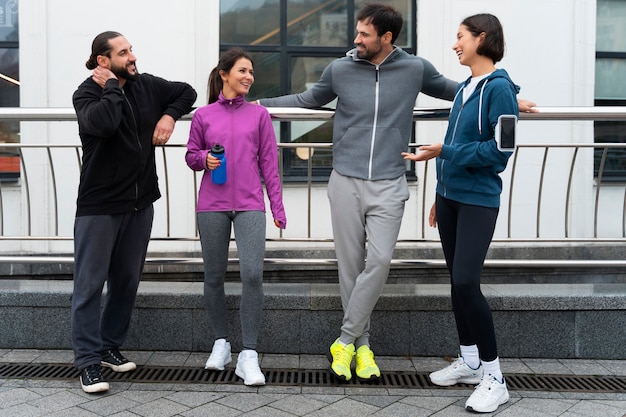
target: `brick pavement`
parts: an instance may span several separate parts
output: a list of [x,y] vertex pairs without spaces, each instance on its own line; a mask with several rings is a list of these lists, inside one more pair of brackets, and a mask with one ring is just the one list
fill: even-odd
[[[323,387],[315,386],[281,386],[247,387],[240,383],[231,384],[145,383],[111,382],[111,391],[100,395],[91,395],[83,393],[77,380],[42,380],[0,379],[0,417],[40,416],[53,417],[81,417],[114,416],[118,417],[223,416],[289,417],[296,416],[433,416],[441,417],[471,415],[462,408],[472,389],[406,389],[354,386]],[[511,400],[492,414],[504,417],[574,416],[597,417],[626,417],[626,393],[609,393],[526,391],[511,391]],[[504,374],[626,375],[626,360],[538,359],[501,358]],[[203,367],[207,353],[128,351],[124,354],[141,365]],[[0,350],[0,364],[13,363],[72,363],[71,351],[21,350]],[[406,371],[414,370],[418,372],[436,370],[447,363],[441,358],[381,357],[377,360],[383,372]],[[324,357],[317,355],[262,355],[262,369],[297,367],[304,369],[324,369],[329,365]]]

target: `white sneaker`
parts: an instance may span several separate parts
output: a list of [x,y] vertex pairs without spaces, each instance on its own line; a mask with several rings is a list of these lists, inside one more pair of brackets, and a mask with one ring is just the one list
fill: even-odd
[[216,370],[224,370],[225,366],[232,361],[231,352],[231,346],[229,342],[222,338],[215,341],[210,355],[205,365],[205,369]]
[[265,376],[261,371],[259,365],[257,352],[253,350],[244,350],[239,354],[235,372],[235,374],[244,380],[244,384],[249,386],[252,385],[266,385]]
[[483,413],[486,413],[496,411],[499,405],[505,404],[509,399],[509,395],[504,377],[501,382],[491,375],[489,375],[483,379],[466,402],[465,407],[468,411]]
[[480,383],[483,375],[483,370],[481,365],[477,369],[473,369],[465,363],[462,357],[458,357],[448,366],[438,371],[429,374],[429,378],[433,384],[441,386],[450,386],[458,383],[475,384]]

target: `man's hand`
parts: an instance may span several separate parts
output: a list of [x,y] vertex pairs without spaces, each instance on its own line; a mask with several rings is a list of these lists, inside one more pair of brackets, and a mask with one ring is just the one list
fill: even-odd
[[152,142],[155,145],[161,145],[166,144],[173,132],[175,124],[175,120],[169,115],[163,115],[159,121],[156,125],[153,135]]
[[108,79],[117,79],[114,73],[108,69],[101,66],[97,66],[93,71],[92,79],[99,85],[104,89],[105,84]]

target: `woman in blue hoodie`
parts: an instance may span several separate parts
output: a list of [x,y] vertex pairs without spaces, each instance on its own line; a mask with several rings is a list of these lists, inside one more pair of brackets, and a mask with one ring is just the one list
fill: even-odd
[[502,182],[499,175],[505,168],[511,153],[498,150],[495,138],[495,130],[499,115],[519,115],[517,96],[519,89],[511,80],[505,70],[495,68],[495,64],[502,59],[504,52],[504,37],[500,21],[491,14],[479,14],[465,18],[458,29],[457,40],[453,47],[461,64],[471,68],[471,77],[459,86],[452,107],[444,143],[421,146],[416,154],[402,153],[405,159],[424,161],[436,157],[437,175],[437,196],[429,217],[429,224],[433,227],[438,226],[446,263],[451,276],[451,297],[459,338],[461,355],[448,367],[429,375],[434,384],[446,386],[462,383],[474,383],[479,384],[465,404],[466,409],[476,412],[491,412],[509,400],[509,394],[499,364],[494,327],[491,310],[480,288],[480,281],[483,264],[493,235],[499,210]]

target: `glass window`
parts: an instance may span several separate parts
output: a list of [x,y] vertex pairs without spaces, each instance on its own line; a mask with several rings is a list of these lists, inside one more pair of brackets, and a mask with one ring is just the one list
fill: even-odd
[[5,42],[7,41],[18,42],[18,0],[0,0],[0,42]]
[[597,23],[596,46],[596,51],[613,52],[626,52],[626,1],[622,0],[597,0]]
[[245,45],[280,44],[280,6],[278,1],[238,0],[222,0],[220,3],[220,42],[223,44],[241,44]]
[[279,95],[280,91],[276,76],[280,71],[280,54],[276,53],[251,52],[251,55],[254,62],[254,83],[247,97],[249,101],[251,101],[265,97],[273,97]]
[[[600,106],[626,106],[626,84],[623,80],[623,76],[626,71],[626,0],[597,0],[595,95],[595,105]],[[622,149],[615,149],[607,152],[601,180],[620,182],[626,181],[626,151]],[[595,125],[595,143],[626,143],[626,122],[618,121],[596,121]],[[594,163],[595,176],[599,173],[603,156],[603,149],[596,149]]]
[[[618,181],[623,182],[626,178],[626,149],[609,149],[606,154],[606,159],[603,167],[602,181]],[[598,143],[626,143],[626,127],[624,122],[616,121],[597,121],[595,124],[595,141]],[[596,149],[594,156],[594,163],[595,173],[597,177],[602,161],[604,149]],[[625,101],[620,105],[626,105]]]
[[[289,166],[291,175],[298,177],[305,177],[309,159],[311,159],[314,175],[319,175],[329,171],[332,167],[332,148],[314,148],[303,147],[286,150],[283,155],[285,166]],[[337,57],[294,57],[291,61],[290,69],[291,83],[290,93],[298,93],[304,91],[317,82],[326,66],[332,62]],[[283,142],[300,143],[332,143],[332,135],[333,123],[317,121],[298,121],[289,123],[283,123],[282,134]],[[329,103],[324,107],[335,109],[336,101]]]
[[595,100],[609,100],[613,99],[620,100],[626,99],[626,83],[624,80],[624,74],[626,74],[626,59],[616,59],[598,58],[596,60],[595,83]]
[[[18,0],[0,0],[0,107],[19,107],[20,103],[19,88],[18,19]],[[19,178],[20,168],[19,153],[0,146],[0,181],[15,181]],[[0,143],[12,143],[19,142],[19,121],[0,121]]]
[[347,0],[337,0],[333,1],[323,0],[297,0],[287,2],[287,19],[288,45],[320,46],[349,46],[348,39],[353,29],[348,30],[348,16],[346,10]]
[[[317,82],[324,69],[332,60],[344,56],[346,51],[352,48],[355,35],[356,17],[358,10],[366,4],[368,0],[222,0],[220,4],[220,49],[224,51],[233,46],[239,46],[251,53],[254,59],[255,81],[247,100],[302,92]],[[308,148],[283,149],[284,177],[286,181],[298,181],[306,179],[306,171],[309,160],[313,163],[313,174],[316,179],[325,181],[331,171],[332,151],[328,148],[318,148],[309,153]],[[281,122],[278,134],[281,143],[331,143],[333,122],[300,122]],[[381,0],[393,6],[403,14],[404,24],[396,44],[411,53],[416,53],[415,24],[416,2],[412,0]],[[333,108],[335,103],[329,103],[327,107]]]
[[[285,168],[289,167],[288,171],[291,180],[303,181],[306,179],[309,159],[311,160],[312,166],[313,176],[319,179],[326,178],[332,168],[332,149],[329,147],[320,147],[312,148],[308,146],[284,149],[283,156],[283,163]],[[308,121],[298,121],[284,124],[283,137],[290,137],[292,143],[300,143],[304,144],[313,143],[330,143],[332,140],[332,134],[333,126],[332,122]]]
[[[0,48],[0,107],[20,107],[20,102],[19,71],[18,50],[15,48]],[[19,122],[10,120],[12,121],[0,121],[0,143],[5,142],[19,142]]]
[[19,57],[17,48],[4,48],[0,47],[0,107],[19,107]]
[[306,90],[318,81],[325,67],[338,57],[334,56],[332,57],[295,57],[290,60],[290,85],[291,85],[289,93],[298,93]]

